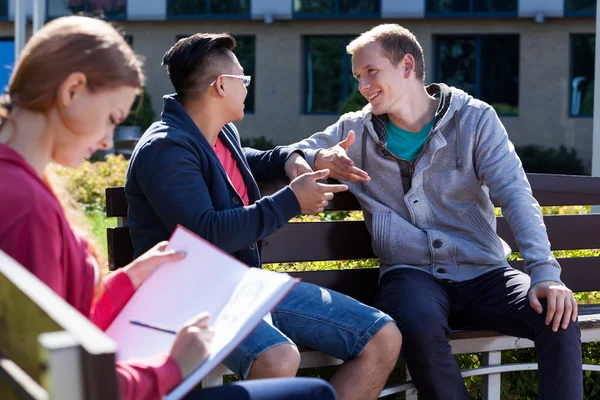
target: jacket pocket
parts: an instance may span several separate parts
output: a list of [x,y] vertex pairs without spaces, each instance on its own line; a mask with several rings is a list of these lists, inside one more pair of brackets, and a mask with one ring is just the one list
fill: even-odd
[[483,244],[483,246],[500,253],[504,253],[504,248],[501,241],[489,222],[485,218],[482,214],[477,204],[474,204],[463,214],[463,218],[473,230],[475,235],[474,239]]
[[378,212],[373,214],[372,227],[372,246],[375,254],[379,257],[381,261],[385,262],[390,259],[389,249],[389,245],[391,218],[391,214],[388,212]]

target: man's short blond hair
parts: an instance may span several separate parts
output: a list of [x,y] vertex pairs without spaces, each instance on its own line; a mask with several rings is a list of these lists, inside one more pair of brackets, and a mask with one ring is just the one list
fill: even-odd
[[394,66],[398,65],[406,54],[411,54],[415,61],[414,69],[416,77],[422,81],[425,79],[423,50],[416,38],[409,30],[397,24],[383,24],[375,27],[368,31],[363,33],[358,37],[348,44],[347,49],[348,54],[353,55],[356,51],[373,42],[379,42],[384,50],[384,54]]

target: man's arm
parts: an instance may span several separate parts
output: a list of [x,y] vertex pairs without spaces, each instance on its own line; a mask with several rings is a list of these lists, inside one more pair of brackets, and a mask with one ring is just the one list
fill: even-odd
[[[256,181],[274,181],[286,175],[297,156],[293,157],[294,153],[304,157],[303,151],[286,146],[278,146],[271,150],[263,151],[245,147],[242,150],[249,168]],[[234,124],[230,123],[223,128],[234,136],[234,141],[241,146],[240,136]],[[313,172],[306,165],[306,172]],[[290,176],[291,181],[297,176]]]
[[316,133],[304,140],[291,145],[290,146],[304,151],[306,160],[311,167],[316,170],[326,169],[330,171],[329,177],[340,180],[351,182],[361,181],[366,182],[370,180],[368,174],[364,171],[354,166],[354,161],[347,156],[347,149],[354,144],[355,138],[355,132],[350,130],[345,138],[342,120],[341,117],[336,123],[328,127],[325,131]]
[[541,209],[534,197],[525,172],[505,129],[493,108],[489,107],[482,115],[476,129],[475,169],[478,176],[490,188],[490,196],[500,204],[504,216],[512,229],[520,252],[525,261],[525,269],[531,279],[529,298],[531,306],[539,313],[544,312],[538,299],[546,297],[548,306],[546,321],[547,326],[553,321],[553,328],[556,332],[560,323],[564,330],[568,325],[569,320],[575,321],[577,317],[577,305],[571,291],[564,286],[560,279],[560,266],[551,251]]
[[548,280],[560,283],[560,266],[552,254],[540,207],[533,195],[524,170],[504,127],[493,109],[489,108],[482,115],[477,128],[475,163],[476,173],[490,189],[490,196],[498,201],[502,209],[502,213],[513,230],[521,254],[525,261],[525,271],[531,275],[531,285]]
[[302,152],[291,147],[285,146],[278,146],[271,150],[264,151],[248,148],[243,148],[243,152],[246,158],[252,174],[257,181],[272,181],[283,177],[287,174],[285,170],[287,162],[293,154],[300,153],[302,156]]
[[182,144],[173,140],[161,139],[144,148],[137,154],[135,162],[143,166],[143,174],[139,166],[134,177],[155,212],[169,231],[173,231],[179,223],[224,250],[230,252],[238,251],[252,243],[265,237],[279,229],[290,219],[302,211],[293,190],[288,186],[270,196],[266,196],[249,206],[217,211],[212,204],[212,196],[204,179],[200,162],[193,153]]

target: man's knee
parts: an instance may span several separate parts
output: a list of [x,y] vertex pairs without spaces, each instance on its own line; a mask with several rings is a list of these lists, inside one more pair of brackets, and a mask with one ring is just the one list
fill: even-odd
[[258,356],[253,363],[248,376],[249,379],[258,379],[284,377],[292,377],[296,375],[300,364],[300,355],[297,348],[290,344],[282,344],[269,349]]
[[378,365],[389,365],[391,369],[395,364],[399,355],[402,343],[402,336],[395,323],[389,322],[376,333],[367,345],[361,355],[362,356],[370,358]]

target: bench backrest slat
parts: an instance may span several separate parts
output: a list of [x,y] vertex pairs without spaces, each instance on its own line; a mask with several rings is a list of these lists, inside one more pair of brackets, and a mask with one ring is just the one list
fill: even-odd
[[[263,263],[341,260],[374,258],[370,236],[362,220],[337,222],[289,223],[263,241],[262,257]],[[535,174],[527,174],[535,197],[542,206],[587,205],[600,205],[600,177]],[[600,215],[584,214],[580,215],[545,215],[544,220],[553,250],[595,249],[600,248],[600,235],[595,234],[600,223]],[[561,259],[563,280],[575,291],[585,291],[598,289],[594,279],[599,258],[589,257],[577,259]],[[109,229],[108,234],[109,257],[113,266],[120,267],[130,262],[132,258],[131,241],[127,227]],[[107,212],[108,216],[127,217],[127,203],[123,188],[107,188]],[[327,210],[357,210],[361,208],[355,198],[349,192],[336,195]],[[518,249],[512,231],[505,218],[497,217],[497,232],[509,245],[514,250]],[[331,281],[340,271],[300,272],[309,282]],[[361,290],[353,291],[353,284],[352,279],[343,278],[340,283],[341,292],[362,298]],[[285,180],[276,182],[261,183],[261,192],[265,195],[273,193],[285,185]],[[355,272],[375,280],[368,284],[376,285],[378,270],[367,272]],[[366,285],[369,280],[360,278],[357,282]],[[523,263],[516,262],[517,267]]]
[[[355,298],[369,305],[373,305],[377,288],[379,273],[378,267],[368,269],[356,269],[336,270],[293,272],[289,274],[305,281],[335,290]],[[571,290],[581,292],[598,290],[598,258],[594,257],[560,259],[562,274],[561,279]],[[524,267],[524,261],[510,261],[511,266],[521,271]]]
[[[584,205],[600,205],[600,179],[596,177],[584,176],[537,174],[527,174],[535,199],[543,206]],[[127,217],[127,201],[125,197],[123,187],[106,188],[107,217]],[[345,192],[336,195],[329,205],[327,209],[331,211],[342,210],[360,210],[359,204],[351,193]],[[267,195],[274,193],[288,182],[281,180],[276,182],[260,183],[261,193]]]

